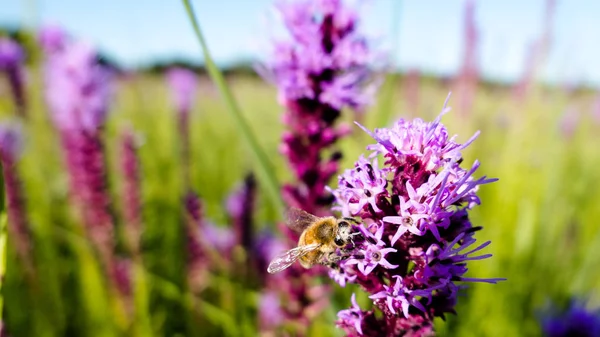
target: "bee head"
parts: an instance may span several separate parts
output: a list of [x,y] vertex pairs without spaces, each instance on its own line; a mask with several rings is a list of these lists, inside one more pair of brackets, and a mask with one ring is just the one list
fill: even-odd
[[343,220],[339,220],[338,223],[338,229],[334,242],[338,247],[342,247],[346,245],[347,245],[348,242],[351,235],[350,234],[351,227],[349,223],[347,221]]

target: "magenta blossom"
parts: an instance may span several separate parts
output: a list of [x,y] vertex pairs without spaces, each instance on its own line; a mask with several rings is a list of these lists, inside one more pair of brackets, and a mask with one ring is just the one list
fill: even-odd
[[[432,334],[432,323],[435,316],[443,317],[445,313],[453,313],[462,280],[495,283],[501,279],[479,279],[466,277],[467,261],[487,259],[491,254],[475,255],[489,245],[489,241],[475,246],[474,233],[482,227],[473,227],[468,217],[468,210],[481,203],[476,193],[480,186],[497,180],[484,177],[475,178],[474,174],[480,165],[477,161],[469,168],[463,168],[462,150],[474,140],[477,134],[463,144],[457,143],[440,121],[440,117],[428,124],[420,119],[409,121],[401,119],[390,128],[371,131],[363,129],[377,141],[366,148],[372,151],[368,160],[361,155],[354,167],[340,176],[338,188],[332,191],[337,201],[336,209],[344,216],[359,217],[363,224],[354,227],[353,243],[338,253],[345,258],[329,273],[342,287],[349,283],[358,283],[368,292],[376,308],[383,313],[383,319],[363,318],[361,329],[370,331],[367,335],[398,336],[411,332],[411,336],[424,336]],[[377,158],[383,156],[384,163],[380,167]],[[445,106],[442,114],[449,110]],[[356,328],[357,335],[363,334]]]

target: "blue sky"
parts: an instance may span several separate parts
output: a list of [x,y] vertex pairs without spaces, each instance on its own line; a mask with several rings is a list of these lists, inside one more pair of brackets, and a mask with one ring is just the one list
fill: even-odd
[[[176,57],[200,59],[200,51],[180,0],[101,0],[10,0],[4,2],[0,11],[0,24],[20,24],[59,23],[75,35],[91,41],[125,65],[134,66],[155,60]],[[452,74],[460,67],[463,50],[463,16],[465,0],[370,0],[365,8],[362,27],[365,33],[378,41],[377,47],[386,50],[397,48],[393,62],[400,69],[414,69],[437,74]],[[479,64],[484,76],[505,80],[515,80],[522,74],[529,45],[541,35],[543,29],[545,0],[475,0],[475,13],[479,34]],[[280,25],[272,11],[273,0],[197,0],[193,3],[212,52],[218,62],[224,64],[242,60],[264,59],[269,46],[270,37],[277,34]],[[595,0],[558,0],[552,24],[552,47],[546,63],[540,67],[542,78],[553,82],[566,83],[581,82],[600,86],[600,2]]]

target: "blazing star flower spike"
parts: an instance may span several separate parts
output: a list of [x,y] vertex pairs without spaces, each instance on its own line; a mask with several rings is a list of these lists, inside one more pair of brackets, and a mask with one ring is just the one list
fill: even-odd
[[197,78],[193,71],[183,68],[171,68],[166,75],[166,79],[170,88],[172,99],[179,113],[185,114],[189,112],[194,102],[196,87],[197,89]]
[[[326,215],[333,200],[325,188],[337,171],[341,153],[334,148],[335,143],[350,131],[346,124],[336,125],[343,109],[348,108],[361,112],[372,100],[374,85],[372,73],[368,66],[374,58],[367,39],[359,32],[357,12],[343,1],[333,0],[303,1],[280,2],[277,8],[289,35],[289,39],[276,41],[271,62],[260,69],[263,76],[278,87],[279,102],[286,108],[283,120],[288,129],[284,134],[280,150],[287,157],[296,178],[296,183],[284,186],[283,197],[289,206],[299,208],[313,214]],[[325,150],[333,154],[324,158]]]
[[25,115],[25,106],[26,102],[25,97],[25,75],[24,65],[25,55],[22,47],[15,41],[5,38],[0,38],[0,72],[4,72],[7,76],[11,89],[16,108],[23,118]]
[[64,45],[62,49],[48,54],[45,66],[46,100],[50,108],[52,119],[59,130],[77,130],[95,133],[103,126],[107,115],[112,89],[110,84],[111,80],[111,73],[97,62],[97,54],[95,49],[89,44],[77,41]]
[[[383,315],[382,321],[370,316],[369,321],[346,323],[348,315],[342,315],[342,326],[347,327],[354,324],[357,335],[363,335],[360,331],[366,327],[373,333],[386,336],[402,335],[408,331],[421,331],[423,336],[431,334],[434,317],[454,312],[458,291],[465,286],[456,282],[480,282],[495,283],[503,279],[481,279],[465,277],[468,261],[490,258],[491,254],[475,254],[489,245],[489,241],[478,245],[473,235],[482,227],[474,227],[469,220],[468,211],[481,202],[477,194],[478,186],[497,181],[486,177],[475,178],[474,174],[480,165],[476,160],[471,167],[463,167],[462,150],[476,139],[478,132],[464,144],[456,142],[456,136],[452,137],[440,120],[441,115],[430,123],[417,119],[410,121],[401,119],[391,127],[370,131],[360,126],[377,141],[367,147],[371,154],[360,157],[354,167],[340,176],[338,188],[332,191],[337,201],[336,209],[345,216],[360,217],[363,224],[355,226],[354,231],[361,234],[354,237],[354,246],[340,253],[348,255],[330,273],[331,277],[343,287],[348,283],[357,283],[370,294],[370,298]],[[379,164],[378,157],[383,158],[383,165]],[[450,110],[445,105],[442,114]],[[353,315],[359,319],[365,315]]]

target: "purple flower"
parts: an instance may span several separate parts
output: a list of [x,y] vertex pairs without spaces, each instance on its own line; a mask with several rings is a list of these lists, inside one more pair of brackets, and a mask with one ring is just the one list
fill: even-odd
[[364,334],[361,327],[364,316],[364,312],[360,308],[357,303],[355,294],[353,292],[351,299],[352,304],[351,308],[338,312],[338,317],[337,326],[343,328],[348,328],[353,329],[360,335]]
[[272,330],[276,328],[283,322],[285,318],[285,314],[282,310],[282,306],[277,292],[270,290],[268,290],[260,294],[259,307],[259,322],[261,331],[268,331]]
[[12,239],[14,239],[16,250],[29,272],[31,267],[29,259],[30,242],[31,242],[29,221],[26,216],[25,204],[22,187],[16,165],[22,150],[23,137],[20,125],[11,123],[2,123],[0,126],[0,158],[4,180],[8,219],[8,229]]
[[141,213],[142,207],[141,203],[140,170],[140,164],[137,152],[137,147],[135,135],[131,130],[125,130],[121,137],[121,155],[120,159],[121,169],[123,176],[123,204],[124,218],[126,223],[125,230],[131,248],[135,253],[139,253],[139,243],[142,229],[141,227],[142,217]]
[[193,105],[195,97],[195,92],[197,88],[197,79],[196,75],[193,71],[183,68],[171,68],[166,75],[166,79],[171,91],[172,98],[178,112],[183,113],[188,113]]
[[0,71],[5,71],[8,69],[19,66],[24,60],[24,53],[22,49],[18,43],[10,39],[6,38],[0,38]]
[[[374,333],[384,335],[400,335],[409,331],[421,331],[419,336],[430,335],[434,316],[443,317],[445,313],[453,312],[459,290],[462,286],[455,283],[461,281],[473,281],[495,283],[501,279],[481,279],[465,277],[467,261],[487,259],[492,254],[474,255],[489,245],[489,241],[475,246],[474,233],[482,227],[473,227],[468,217],[468,210],[481,203],[476,193],[480,185],[496,181],[485,177],[477,178],[473,176],[480,164],[476,160],[470,168],[463,168],[461,151],[473,141],[477,134],[463,144],[455,142],[438,118],[429,124],[419,119],[409,121],[401,119],[389,128],[370,131],[364,128],[377,142],[367,147],[371,152],[369,160],[361,156],[354,167],[340,176],[338,188],[332,191],[338,204],[335,208],[345,216],[360,217],[363,224],[354,226],[353,245],[342,250],[340,254],[347,255],[330,274],[342,287],[347,283],[358,283],[368,292],[375,305],[384,315],[384,321]],[[384,163],[380,168],[375,157],[383,157]],[[449,110],[445,106],[442,114]]]
[[588,309],[583,301],[576,300],[572,300],[567,308],[562,312],[552,307],[542,318],[541,324],[544,336],[549,337],[565,337],[570,336],[593,337],[600,336],[600,309]]
[[70,179],[71,197],[80,208],[89,236],[99,251],[109,275],[113,258],[114,238],[114,222],[111,207],[111,198],[107,189],[105,158],[102,131],[107,113],[111,90],[110,82],[111,76],[107,69],[97,63],[97,52],[89,45],[81,42],[63,40],[60,48],[47,51],[44,69],[46,100],[54,123],[60,134]]
[[92,46],[81,42],[74,42],[66,45],[63,50],[48,54],[45,66],[46,100],[50,108],[52,118],[58,130],[74,130],[92,133],[98,132],[103,125],[107,115],[111,94],[111,88],[110,84],[111,74],[107,69],[97,63],[97,54]]
[[401,276],[397,275],[393,276],[396,280],[393,286],[383,285],[383,290],[370,296],[371,299],[378,300],[382,300],[388,308],[393,314],[396,314],[399,308],[407,319],[409,316],[409,307],[411,306],[415,307],[423,312],[427,312],[425,308],[418,300],[416,296],[429,296],[429,292],[425,290],[409,290],[405,285]]
[[12,40],[5,38],[0,38],[0,72],[6,73],[11,88],[14,101],[17,108],[21,116],[25,118],[25,106],[24,73],[24,67],[23,65],[25,57],[24,51],[18,43]]
[[68,41],[67,35],[61,27],[56,25],[49,25],[42,27],[38,34],[38,38],[45,52],[49,54],[60,52],[67,45]]
[[250,252],[254,244],[252,220],[254,211],[256,188],[256,182],[253,174],[249,174],[245,179],[242,187],[227,199],[226,208],[232,221],[235,232],[237,244],[244,248],[248,252]]
[[[366,238],[363,251],[364,255],[360,258],[352,258],[346,261],[344,264],[346,266],[355,264],[360,272],[364,275],[368,275],[372,271],[378,266],[381,266],[385,268],[392,269],[398,267],[398,265],[393,265],[387,261],[385,257],[388,253],[398,251],[395,249],[389,247],[385,248],[385,242],[381,240],[383,234],[384,226],[380,226],[374,234],[362,227],[360,229],[365,238]],[[376,227],[378,226],[374,225],[372,226]]]
[[21,128],[20,124],[12,123],[5,123],[0,124],[0,157],[4,163],[7,163],[11,165],[14,164],[21,154],[23,146],[23,137]]
[[189,114],[195,99],[195,92],[197,88],[197,79],[195,74],[190,70],[183,68],[172,68],[167,72],[166,77],[167,82],[170,88],[172,99],[178,114],[178,128],[181,144],[181,159],[183,163],[184,177],[184,183],[188,188],[190,185],[190,152],[189,119]]
[[[285,107],[284,123],[289,127],[284,135],[281,151],[287,157],[296,178],[294,182],[283,187],[283,196],[288,205],[302,209],[310,213],[321,215],[329,213],[328,207],[333,199],[326,187],[329,181],[337,171],[341,154],[333,148],[337,140],[350,132],[346,126],[336,124],[344,107],[362,111],[371,101],[373,93],[370,83],[371,74],[367,66],[372,58],[367,41],[358,31],[356,11],[346,7],[342,1],[323,0],[315,1],[302,0],[294,2],[281,2],[277,8],[289,33],[290,40],[276,42],[271,63],[261,71],[265,78],[277,86],[280,103]],[[328,157],[323,157],[326,151],[333,154]]]

